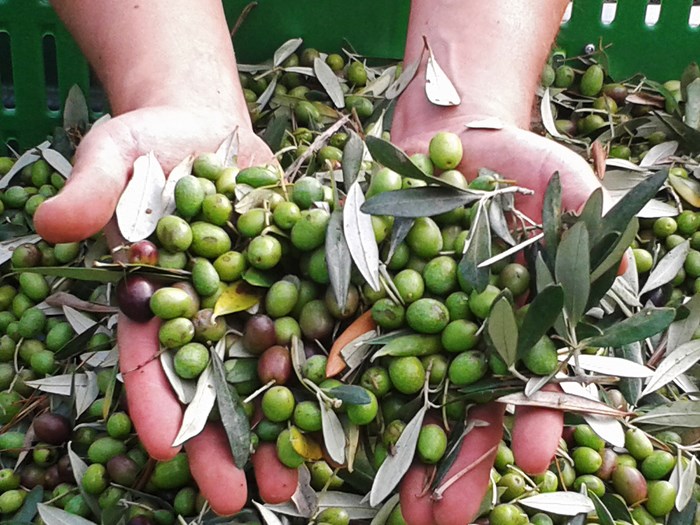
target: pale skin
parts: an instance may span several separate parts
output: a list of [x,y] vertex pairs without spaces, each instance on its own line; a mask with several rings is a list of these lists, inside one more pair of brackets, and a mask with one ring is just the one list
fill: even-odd
[[[50,242],[82,240],[108,225],[135,158],[153,150],[167,174],[188,152],[213,151],[234,128],[238,127],[242,165],[266,163],[273,154],[253,132],[236,72],[236,62],[220,0],[157,0],[117,2],[106,0],[51,0],[54,7],[76,39],[104,85],[113,111],[113,119],[90,131],[78,149],[73,175],[61,194],[41,205],[35,216],[36,230]],[[425,98],[423,72],[418,75],[397,103],[391,139],[410,152],[426,151],[429,139],[436,131],[449,130],[461,134],[465,153],[461,168],[469,178],[484,165],[535,191],[535,196],[521,199],[518,206],[535,219],[539,218],[544,187],[555,170],[561,173],[566,207],[576,210],[599,184],[585,161],[568,149],[528,131],[531,107],[540,72],[561,19],[567,0],[532,0],[524,10],[521,0],[412,0],[405,63],[419,59],[425,35],[442,66],[459,91],[463,104],[452,108],[435,107]],[[148,453],[162,460],[178,451],[170,447],[183,413],[156,361],[148,361],[158,350],[158,321],[138,325],[122,315],[119,324],[120,365],[125,377],[130,413]],[[187,444],[188,452],[208,460],[193,471],[200,488],[217,512],[227,514],[237,511],[227,496],[238,481],[229,450],[213,437],[219,430],[213,427]],[[505,126],[499,130],[466,130],[464,123],[487,117],[498,117]],[[534,439],[527,453],[543,459],[529,470],[544,469],[554,452]],[[445,522],[435,513],[432,522],[441,525]]]

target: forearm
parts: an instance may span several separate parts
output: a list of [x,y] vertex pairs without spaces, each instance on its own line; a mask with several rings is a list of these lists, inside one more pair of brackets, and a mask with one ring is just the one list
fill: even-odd
[[103,84],[114,113],[118,114],[144,107],[164,105],[195,106],[203,104],[238,114],[247,120],[247,113],[238,78],[233,50],[220,0],[52,0],[52,5],[75,38]]
[[[412,63],[420,57],[426,37],[439,63],[455,85],[463,101],[459,108],[440,108],[433,105],[430,111],[436,120],[467,114],[496,116],[525,128],[529,123],[531,104],[542,68],[559,25],[568,0],[535,0],[524,2],[520,0],[412,0],[405,63]],[[423,93],[425,80],[424,68],[420,68],[416,79],[409,87],[400,102],[422,106],[429,103]]]

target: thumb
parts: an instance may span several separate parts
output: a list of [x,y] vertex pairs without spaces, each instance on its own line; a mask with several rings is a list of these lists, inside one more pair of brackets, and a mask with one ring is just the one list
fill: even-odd
[[46,240],[53,243],[78,241],[87,238],[101,230],[112,217],[120,195],[126,184],[133,162],[133,138],[126,127],[115,119],[92,129],[85,137],[78,148],[72,174],[59,194],[43,203],[35,213],[34,222],[37,232]]

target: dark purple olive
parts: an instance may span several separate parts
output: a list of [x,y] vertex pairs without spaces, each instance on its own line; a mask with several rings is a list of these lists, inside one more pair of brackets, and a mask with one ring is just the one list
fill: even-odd
[[245,324],[242,342],[243,346],[250,352],[256,354],[260,354],[276,343],[275,325],[272,319],[266,315],[262,314],[258,314],[251,317]]
[[125,524],[128,525],[153,525],[153,521],[149,518],[146,516],[136,516],[132,518]]
[[34,421],[34,430],[38,441],[54,445],[61,445],[69,440],[71,432],[71,426],[70,422],[66,417],[54,413],[46,412],[37,417]]
[[44,489],[51,490],[63,481],[62,477],[59,471],[58,465],[53,465],[47,469],[44,476],[44,484],[43,482]]
[[44,483],[45,479],[46,470],[34,464],[29,464],[22,467],[20,474],[20,484],[26,488],[31,489]]
[[62,482],[67,483],[72,483],[75,481],[70,459],[68,455],[63,455],[58,461],[56,465]]
[[272,380],[281,385],[288,381],[292,371],[291,355],[288,349],[279,345],[274,345],[265,350],[258,360],[257,372],[261,382],[265,384]]
[[613,99],[620,106],[624,104],[628,95],[628,88],[621,84],[608,84],[603,86],[603,94]]
[[132,275],[121,280],[117,286],[117,300],[120,310],[128,317],[132,320],[138,322],[146,322],[152,318],[153,314],[150,308],[150,301],[151,297],[156,290],[156,286],[148,279],[142,276],[136,275]]
[[110,478],[118,484],[130,487],[136,482],[140,469],[136,462],[127,456],[125,455],[118,455],[107,461],[106,468]]
[[642,304],[644,304],[648,301],[651,301],[654,306],[658,307],[662,307],[670,300],[673,288],[671,284],[667,283],[665,285],[658,287],[643,295],[641,299]]

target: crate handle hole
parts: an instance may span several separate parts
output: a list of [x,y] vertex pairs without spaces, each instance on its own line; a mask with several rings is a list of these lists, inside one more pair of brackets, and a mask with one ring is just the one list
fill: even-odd
[[43,60],[47,107],[51,111],[58,111],[60,108],[60,94],[58,84],[57,54],[56,49],[56,40],[54,34],[48,33],[43,36],[42,41]]

